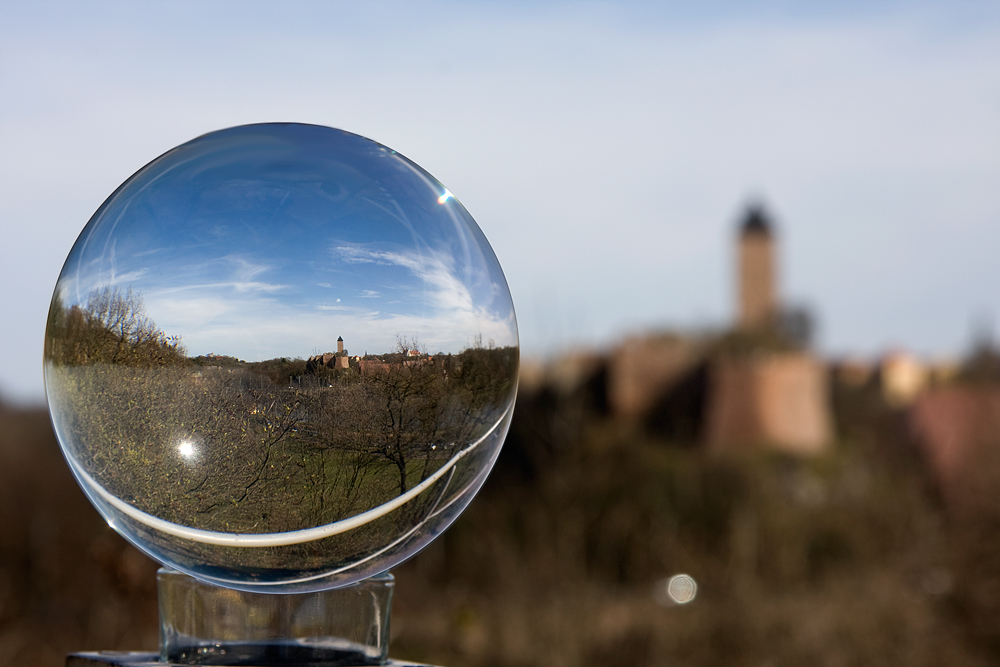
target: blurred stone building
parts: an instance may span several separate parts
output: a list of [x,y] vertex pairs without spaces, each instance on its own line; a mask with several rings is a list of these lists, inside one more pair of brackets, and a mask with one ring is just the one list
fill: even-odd
[[907,411],[907,420],[911,435],[919,448],[931,479],[951,510],[967,510],[971,508],[997,506],[997,482],[1000,477],[1000,386],[988,387],[957,384],[932,389],[919,396]]
[[880,362],[878,377],[884,400],[892,407],[902,407],[912,404],[927,386],[930,378],[930,369],[914,355],[901,351],[896,351],[885,355]]
[[929,366],[927,374],[931,379],[913,399],[905,413],[909,434],[919,447],[933,479],[950,504],[996,503],[996,488],[1000,473],[1000,351],[991,344],[979,346],[958,368],[947,362]]
[[634,336],[625,339],[608,361],[607,391],[609,407],[613,414],[631,420],[647,418],[667,393],[693,372],[705,354],[705,345],[696,338],[676,335]]

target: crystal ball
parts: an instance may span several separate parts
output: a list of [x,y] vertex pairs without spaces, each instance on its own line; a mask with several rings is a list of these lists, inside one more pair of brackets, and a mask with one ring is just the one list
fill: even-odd
[[445,187],[415,163],[379,143],[341,130],[304,124],[257,124],[212,132],[172,149],[135,173],[102,204],[78,237],[59,275],[50,307],[45,338],[44,374],[51,417],[66,460],[86,494],[115,530],[161,563],[210,583],[254,592],[303,592],[343,586],[386,570],[417,552],[451,523],[481,487],[499,452],[511,418],[518,376],[518,337],[512,300],[498,260],[474,219]]

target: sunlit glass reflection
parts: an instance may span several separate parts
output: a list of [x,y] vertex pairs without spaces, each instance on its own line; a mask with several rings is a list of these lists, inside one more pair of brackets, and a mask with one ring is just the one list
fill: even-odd
[[189,440],[183,440],[178,446],[178,451],[181,456],[186,459],[192,458],[196,453],[196,449],[193,442]]

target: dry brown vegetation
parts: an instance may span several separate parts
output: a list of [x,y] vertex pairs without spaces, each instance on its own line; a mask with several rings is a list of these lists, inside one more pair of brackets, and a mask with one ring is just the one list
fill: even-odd
[[[602,416],[591,388],[572,394],[547,389],[521,394],[514,425],[497,469],[480,496],[451,531],[399,571],[394,654],[451,665],[989,665],[1000,659],[1000,532],[1000,504],[981,493],[979,502],[960,511],[944,508],[907,440],[899,417],[865,391],[837,393],[842,442],[827,456],[807,461],[765,454],[722,459],[708,457],[692,443],[665,440]],[[652,589],[665,577],[683,571],[699,581],[699,595],[691,605],[658,606]],[[980,488],[996,489],[1000,470],[981,461],[975,467]]]
[[[485,489],[451,530],[398,570],[391,653],[398,657],[456,666],[585,665],[988,665],[1000,662],[1000,507],[993,492],[1000,478],[986,461],[973,467],[968,504],[946,511],[901,437],[894,417],[863,395],[837,396],[843,440],[831,455],[808,461],[766,455],[714,460],[689,443],[669,441],[603,416],[587,387],[572,395],[544,389],[521,393],[509,440]],[[156,642],[155,565],[119,539],[86,503],[62,460],[43,411],[0,411],[0,665],[59,665],[66,651],[92,649],[154,649]],[[686,606],[660,607],[652,591],[658,581],[679,571],[692,575],[700,585],[697,599]]]
[[56,443],[45,410],[13,410],[0,405],[0,665],[60,666],[68,649],[135,646],[156,647],[155,564],[116,535],[89,504],[74,481]]

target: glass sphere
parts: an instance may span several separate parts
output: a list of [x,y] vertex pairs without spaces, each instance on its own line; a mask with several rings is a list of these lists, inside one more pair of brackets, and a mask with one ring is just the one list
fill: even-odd
[[512,300],[499,263],[475,221],[445,187],[417,165],[385,146],[345,131],[303,124],[260,124],[215,131],[172,149],[140,170],[115,191],[88,222],[65,262],[54,292],[46,332],[44,369],[50,412],[62,450],[82,488],[115,530],[160,562],[213,584],[250,591],[297,592],[342,586],[383,571],[417,552],[451,523],[470,501],[493,465],[510,422],[517,385],[518,339]]

